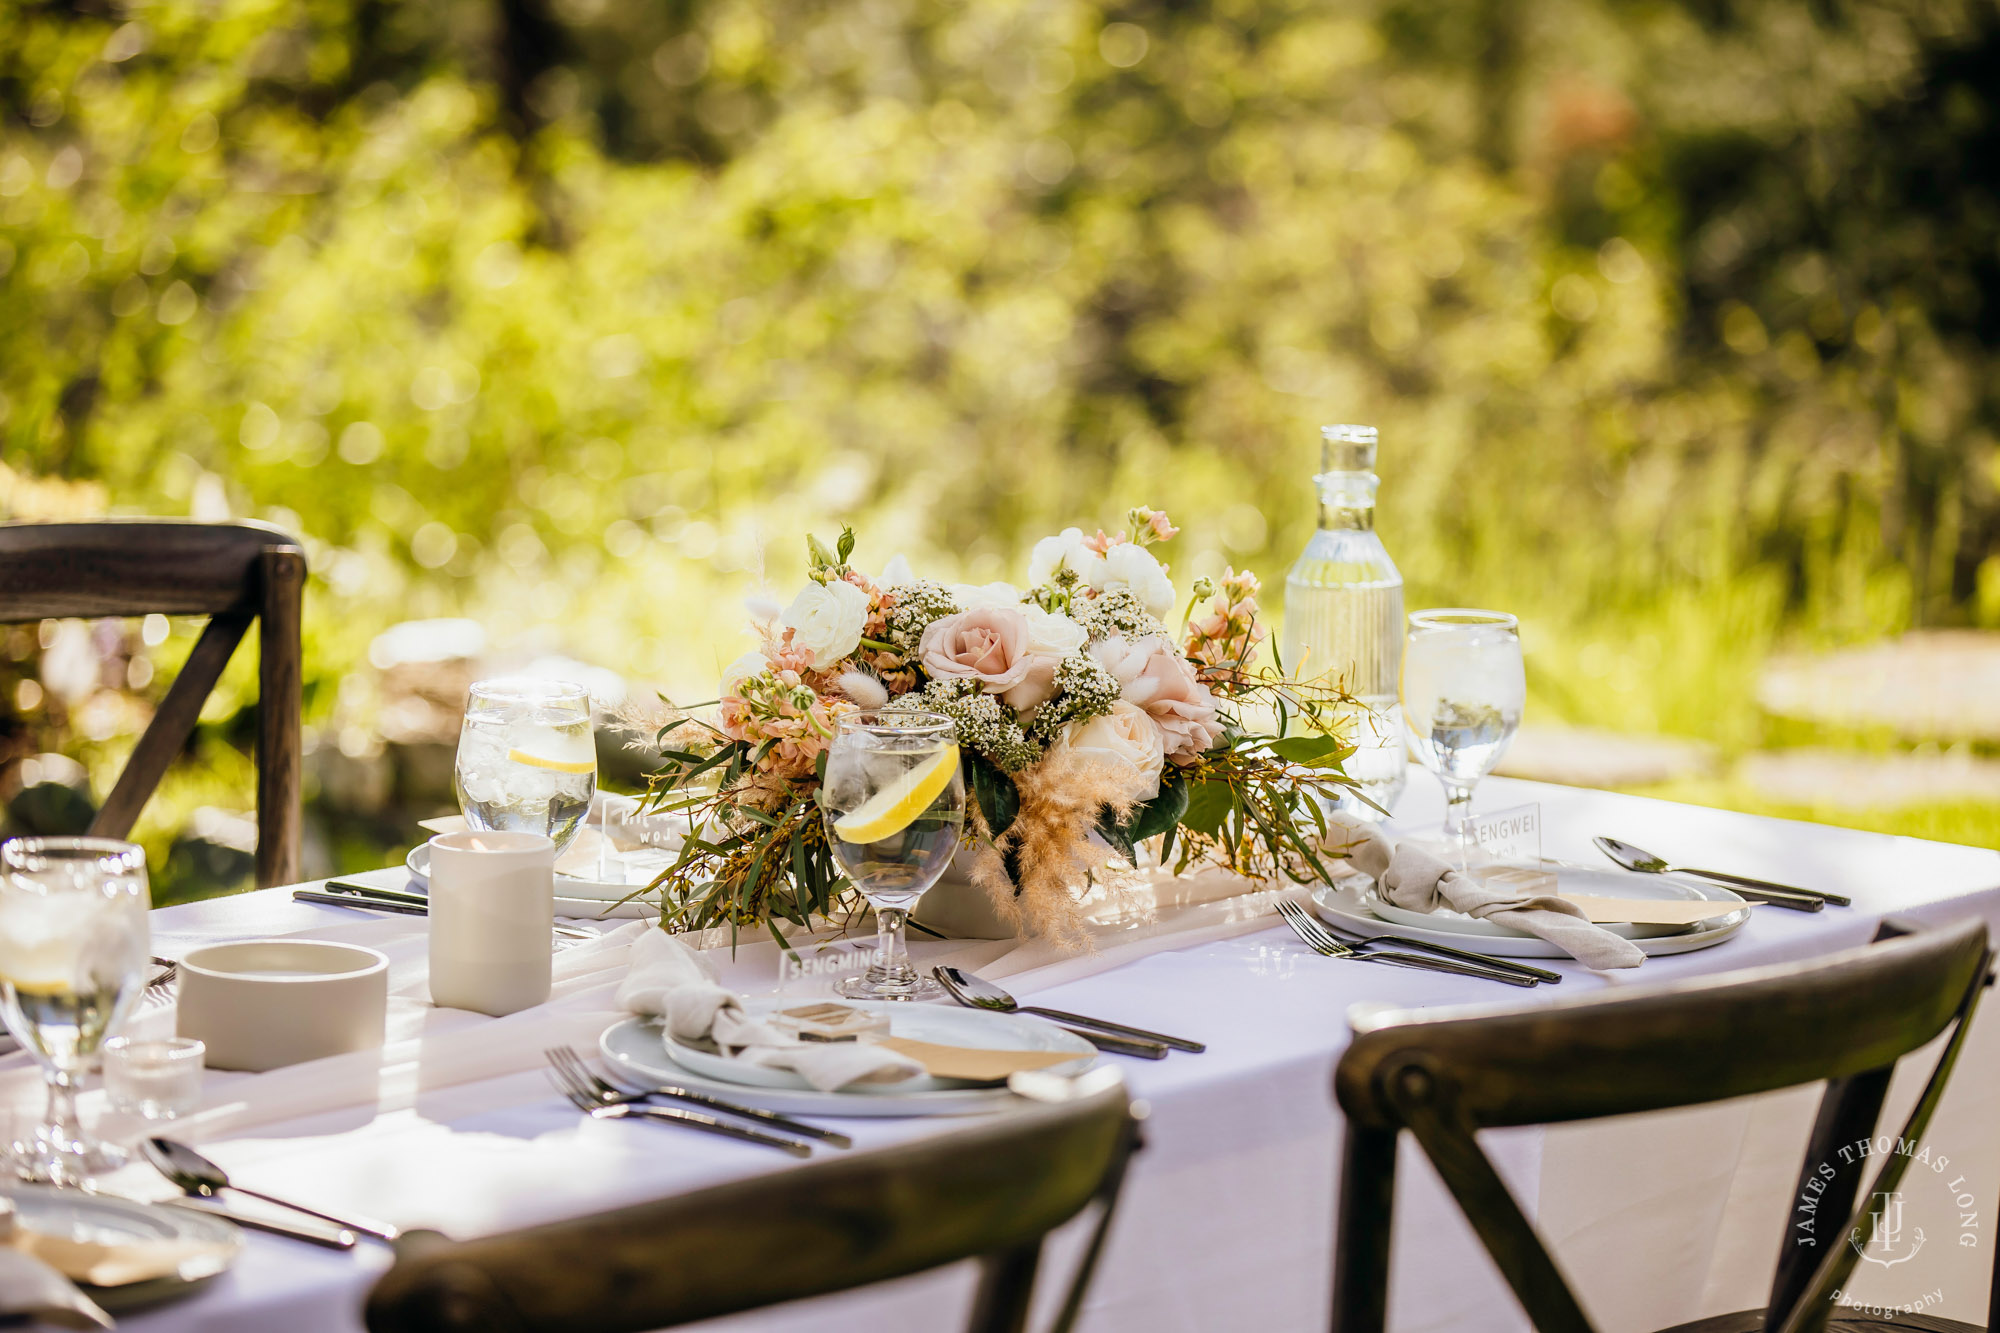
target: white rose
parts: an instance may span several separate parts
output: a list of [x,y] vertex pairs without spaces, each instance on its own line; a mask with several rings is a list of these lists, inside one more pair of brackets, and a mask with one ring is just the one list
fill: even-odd
[[771,662],[761,650],[754,650],[742,654],[722,670],[720,692],[724,696],[735,694],[743,681],[767,670]]
[[792,631],[792,644],[811,652],[815,670],[825,670],[854,652],[859,645],[869,606],[869,594],[843,580],[836,580],[823,585],[813,582],[801,591],[784,613],[782,625]]
[[905,556],[899,553],[891,558],[884,567],[881,574],[876,581],[877,585],[884,588],[908,586],[916,581],[914,574]]
[[1082,626],[1065,614],[1046,611],[1032,604],[1024,604],[1021,609],[1027,617],[1029,625],[1029,653],[1061,659],[1081,649],[1088,643],[1088,633]]
[[1156,617],[1164,618],[1173,612],[1177,596],[1171,582],[1157,559],[1146,548],[1130,543],[1121,543],[1112,547],[1103,560],[1103,574],[1091,585],[1102,591],[1128,590],[1140,598],[1148,611]]
[[983,585],[957,584],[948,585],[948,589],[963,612],[990,607],[1018,607],[1021,603],[1022,591],[1005,581],[997,581]]
[[1081,724],[1073,724],[1065,731],[1060,747],[1130,774],[1129,799],[1145,802],[1157,796],[1164,763],[1164,737],[1160,727],[1144,710],[1122,701],[1113,704],[1111,712]]
[[1084,545],[1085,536],[1079,528],[1071,527],[1057,535],[1039,540],[1031,552],[1028,579],[1031,586],[1041,586],[1052,579],[1059,565],[1066,565],[1087,585],[1096,587],[1096,580],[1101,574],[1104,558]]

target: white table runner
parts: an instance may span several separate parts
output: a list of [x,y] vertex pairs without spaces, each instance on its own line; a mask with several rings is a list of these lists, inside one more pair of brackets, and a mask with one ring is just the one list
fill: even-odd
[[[1589,860],[1589,835],[1611,833],[1672,856],[1851,893],[1858,906],[1811,915],[1763,910],[1732,943],[1608,979],[1559,963],[1568,980],[1552,991],[1520,992],[1475,981],[1319,959],[1271,918],[1224,921],[1222,937],[1136,958],[991,966],[1022,997],[1209,1040],[1206,1056],[1119,1062],[1154,1114],[1084,1327],[1094,1331],[1324,1328],[1338,1121],[1329,1086],[1350,1003],[1505,1003],[1809,956],[1864,942],[1886,911],[1940,919],[1975,913],[2000,926],[2000,854],[1787,823],[1625,797],[1494,780],[1481,803],[1542,802],[1550,855]],[[789,1165],[781,1155],[669,1129],[583,1121],[510,1053],[558,1038],[587,1044],[610,1017],[609,982],[588,952],[616,949],[610,942],[571,951],[555,1003],[505,1021],[397,1004],[398,1041],[377,1064],[373,1096],[290,1120],[277,1119],[323,1095],[307,1069],[288,1093],[275,1074],[199,1124],[216,1157],[262,1189],[468,1235],[574,1215]],[[1648,1328],[1761,1302],[1784,1222],[1813,1096],[1812,1090],[1662,1116],[1491,1136],[1494,1152],[1608,1333]],[[382,1253],[342,1256],[256,1235],[237,1269],[195,1300],[120,1322],[138,1332],[285,1328],[288,1333],[351,1333]],[[1406,1143],[1391,1318],[1397,1330],[1513,1330],[1526,1326],[1453,1205]],[[971,1278],[956,1270],[710,1326],[736,1330],[937,1329],[960,1321]],[[2000,1020],[1980,1024],[1930,1138],[1965,1166],[1985,1207],[2000,1188]],[[156,915],[156,951],[170,955],[210,938],[318,930],[347,915],[269,893],[169,909]],[[1981,1318],[1989,1254],[1939,1246],[1906,1266],[1864,1274],[1862,1296],[1892,1300],[1904,1289],[1944,1292],[1932,1313]],[[948,1122],[853,1122],[861,1148],[948,1129]],[[747,944],[725,978],[751,989],[770,985],[775,947]],[[33,1106],[32,1074],[9,1065],[0,1093],[17,1118]],[[1418,774],[1400,813],[1413,822],[1436,817],[1435,784]],[[334,930],[409,933],[389,951],[421,956],[421,931],[372,921]],[[914,944],[920,966],[949,952],[1004,952],[1003,946]]]

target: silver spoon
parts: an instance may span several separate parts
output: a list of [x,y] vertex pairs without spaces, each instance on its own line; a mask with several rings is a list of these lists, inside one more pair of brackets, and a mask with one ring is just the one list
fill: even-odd
[[1608,837],[1594,837],[1593,843],[1611,859],[1628,870],[1643,873],[1679,873],[1722,882],[1753,892],[1747,895],[1779,905],[1794,906],[1800,910],[1815,911],[1824,905],[1851,906],[1851,899],[1837,895],[1721,872],[1670,865],[1666,860],[1632,844]]
[[934,969],[934,975],[960,1003],[968,1007],[986,1009],[997,1012],[1033,1014],[1060,1022],[1098,1030],[1143,1042],[1149,1042],[1190,1053],[1205,1052],[1205,1044],[1058,1010],[1020,1004],[1006,991],[965,970],[956,967],[940,966]]
[[151,1137],[141,1141],[141,1150],[150,1163],[186,1194],[213,1199],[225,1188],[329,1222],[337,1227],[392,1242],[401,1235],[397,1229],[385,1224],[346,1219],[232,1183],[227,1174],[221,1167],[185,1144],[163,1137]]

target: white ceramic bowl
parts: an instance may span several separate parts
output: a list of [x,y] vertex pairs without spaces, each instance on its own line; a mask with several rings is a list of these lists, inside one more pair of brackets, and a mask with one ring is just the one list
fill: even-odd
[[379,1047],[385,1040],[388,959],[381,952],[358,946],[319,940],[277,938],[208,945],[191,950],[180,960],[177,1034],[205,1042],[209,1068],[260,1071],[328,1056]]

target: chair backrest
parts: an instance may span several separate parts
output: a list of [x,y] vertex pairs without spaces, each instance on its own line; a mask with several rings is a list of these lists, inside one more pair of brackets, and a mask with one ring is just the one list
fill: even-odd
[[[1041,1243],[1047,1233],[1099,1198],[1108,1216],[1137,1136],[1138,1119],[1121,1085],[1071,1103],[1033,1106],[886,1150],[828,1157],[804,1166],[598,1215],[460,1243],[420,1232],[399,1244],[397,1261],[367,1299],[366,1322],[372,1333],[612,1333],[663,1328],[870,1284],[970,1258],[982,1259],[983,1273],[970,1324],[979,1333],[1016,1333],[1024,1327]],[[1067,1328],[1081,1299],[1080,1280],[1055,1327]],[[1096,1256],[1093,1241],[1082,1274]]]
[[[1960,1047],[1990,962],[1985,926],[1976,919],[1928,930],[1885,923],[1877,943],[1829,957],[1501,1012],[1458,1010],[1372,1013],[1354,1020],[1355,1035],[1335,1074],[1335,1092],[1347,1117],[1334,1278],[1334,1328],[1341,1333],[1379,1333],[1384,1324],[1396,1139],[1409,1128],[1443,1179],[1541,1333],[1589,1333],[1592,1327],[1534,1229],[1473,1137],[1480,1128],[1570,1121],[1694,1105],[1827,1080],[1799,1183],[1817,1199],[1817,1238],[1784,1245],[1763,1327],[1795,1333],[1821,1329],[1859,1253],[1842,1241],[1863,1218],[1854,1201],[1869,1159],[1844,1160],[1838,1150],[1872,1135],[1896,1060],[1957,1025],[1901,1138],[1914,1143],[1922,1136]],[[1868,1194],[1895,1189],[1910,1156],[1889,1152]]]
[[51,618],[191,614],[211,617],[90,828],[94,834],[124,838],[171,762],[190,740],[203,704],[252,621],[259,625],[260,671],[256,748],[258,843],[255,869],[260,888],[299,879],[302,651],[300,634],[305,561],[298,542],[269,525],[144,519],[107,519],[73,523],[0,523],[0,624]]

